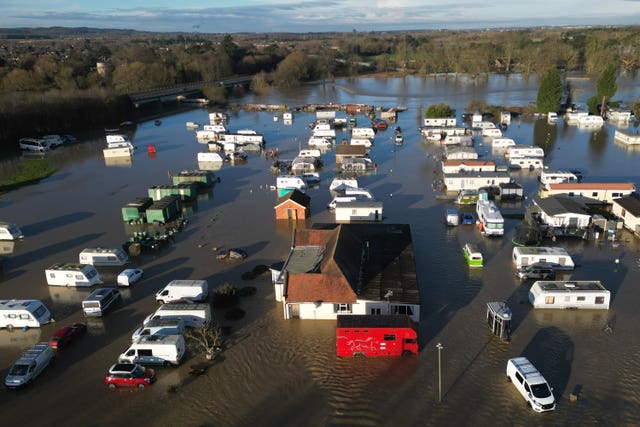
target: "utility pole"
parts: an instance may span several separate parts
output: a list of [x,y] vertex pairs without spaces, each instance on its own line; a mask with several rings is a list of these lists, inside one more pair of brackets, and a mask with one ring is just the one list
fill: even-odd
[[436,346],[436,347],[438,351],[438,402],[442,404],[442,378],[441,359],[441,352],[444,346],[440,343],[439,342]]

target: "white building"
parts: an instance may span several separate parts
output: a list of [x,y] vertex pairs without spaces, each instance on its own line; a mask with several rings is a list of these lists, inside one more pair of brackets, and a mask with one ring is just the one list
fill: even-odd
[[496,187],[503,183],[507,183],[511,181],[511,178],[508,172],[504,171],[496,171],[494,172],[468,172],[450,173],[444,174],[444,183],[448,192],[457,192],[461,190],[478,190],[484,187]]

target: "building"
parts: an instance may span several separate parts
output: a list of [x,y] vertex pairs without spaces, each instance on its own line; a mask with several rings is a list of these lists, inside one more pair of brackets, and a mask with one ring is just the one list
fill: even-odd
[[583,229],[590,225],[592,216],[586,211],[585,206],[572,198],[559,196],[543,198],[537,197],[532,200],[538,209],[540,221],[545,224],[551,227],[556,228]]
[[625,227],[635,233],[640,235],[640,199],[636,196],[632,195],[612,200],[612,213],[618,217],[623,219]]
[[283,302],[284,319],[336,319],[339,314],[379,315],[384,314],[405,314],[417,322],[420,317],[420,300],[410,228],[408,224],[316,224],[313,229],[295,229],[291,249],[282,266],[278,266],[276,271],[272,270],[276,300]]
[[293,191],[288,192],[283,196],[278,198],[274,207],[276,219],[283,219],[292,220],[305,219],[310,216],[310,202],[311,198],[307,195],[296,189],[291,190]]
[[444,174],[450,173],[469,172],[494,172],[496,169],[495,163],[491,160],[487,161],[471,160],[447,160],[442,162],[442,169]]
[[542,188],[539,195],[543,198],[558,195],[564,195],[570,197],[581,197],[593,199],[606,203],[612,203],[614,199],[631,195],[635,190],[635,186],[632,182],[614,183],[603,183],[582,182],[578,183],[561,183],[549,184],[548,188]]
[[444,183],[448,192],[457,192],[461,190],[478,190],[484,187],[496,187],[503,183],[507,183],[511,181],[511,178],[508,172],[504,171],[496,171],[494,172],[470,172],[448,173],[444,174]]
[[337,203],[334,210],[336,222],[367,221],[382,221],[383,207],[383,202],[376,200],[368,200],[356,199],[356,200],[341,202]]
[[445,145],[445,156],[447,160],[478,160],[478,154],[474,148],[469,146],[465,146]]

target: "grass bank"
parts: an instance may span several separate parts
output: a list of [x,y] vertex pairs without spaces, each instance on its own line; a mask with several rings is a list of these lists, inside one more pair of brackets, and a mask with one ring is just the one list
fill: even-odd
[[11,178],[7,180],[0,182],[0,194],[4,194],[8,192],[24,186],[34,184],[56,172],[55,167],[46,159],[38,159],[36,160],[22,162],[19,172]]

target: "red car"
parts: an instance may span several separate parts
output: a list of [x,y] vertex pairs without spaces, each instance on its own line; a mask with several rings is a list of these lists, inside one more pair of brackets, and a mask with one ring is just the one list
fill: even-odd
[[373,122],[372,123],[372,124],[376,129],[381,130],[385,130],[389,127],[388,126],[387,122],[379,119],[378,119]]
[[155,370],[136,364],[124,363],[119,363],[111,366],[105,380],[105,382],[111,390],[117,387],[135,387],[142,389],[156,381]]
[[52,337],[49,341],[49,346],[56,350],[62,349],[69,345],[70,343],[86,333],[87,326],[83,323],[74,323],[58,330],[54,333]]

